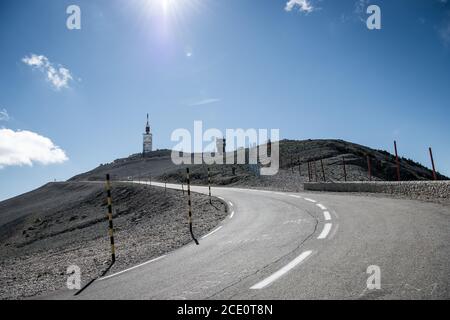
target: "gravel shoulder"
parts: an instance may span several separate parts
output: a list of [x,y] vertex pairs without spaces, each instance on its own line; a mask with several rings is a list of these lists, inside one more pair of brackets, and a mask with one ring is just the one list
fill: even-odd
[[[106,197],[103,183],[64,182],[49,184],[35,191],[7,201],[0,203],[0,299],[20,299],[33,297],[65,288],[67,279],[67,268],[72,265],[80,266],[83,284],[98,276],[110,264],[110,249],[106,216]],[[117,262],[109,272],[116,272],[159,256],[189,243],[191,239],[187,223],[187,192],[184,196],[182,191],[147,186],[122,183],[114,183],[112,189],[116,251]],[[211,205],[207,196],[192,192],[194,233],[199,237],[211,230],[226,217],[226,204],[214,197]]]

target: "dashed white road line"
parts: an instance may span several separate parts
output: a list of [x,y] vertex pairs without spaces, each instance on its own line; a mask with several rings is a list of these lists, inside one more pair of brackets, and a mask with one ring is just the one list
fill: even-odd
[[329,212],[327,211],[325,211],[323,212],[325,220],[331,220],[331,216]]
[[323,210],[327,210],[327,208],[321,204],[319,203],[317,204],[316,205],[316,206]]
[[230,206],[233,206],[233,203],[229,201],[230,202],[228,202]]
[[107,279],[132,270],[140,267],[145,265],[159,260],[167,256],[165,255],[159,257],[148,261],[132,267],[121,271],[104,277],[98,279],[99,281]]
[[304,198],[304,200],[314,203],[318,202],[317,201],[309,198]]
[[330,231],[332,226],[332,223],[326,223],[324,226],[324,227],[321,233],[318,237],[317,239],[325,239]]
[[328,239],[332,239],[336,234],[338,229],[339,229],[339,224],[335,224],[334,228],[333,229],[330,234],[329,233]]
[[219,199],[224,200],[224,198],[219,196],[218,197]]
[[201,239],[203,239],[211,235],[220,230],[223,226],[219,226],[219,227],[215,229],[209,233],[201,237]]
[[235,212],[233,210],[232,213],[231,213],[229,218],[231,218],[229,219],[233,218]]
[[292,197],[301,199],[301,197],[297,195],[294,195],[290,194],[292,195],[288,195]]
[[296,258],[290,262],[285,266],[270,276],[254,285],[249,289],[261,289],[269,285],[273,282],[275,281],[295,267],[302,262],[309,256],[311,255],[312,251],[309,250],[302,253]]

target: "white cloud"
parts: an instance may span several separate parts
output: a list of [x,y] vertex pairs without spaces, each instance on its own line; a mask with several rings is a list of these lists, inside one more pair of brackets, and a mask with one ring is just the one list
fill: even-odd
[[299,7],[299,11],[309,13],[313,11],[315,9],[314,8],[308,0],[290,0],[286,3],[285,10],[289,12],[297,6]]
[[191,103],[190,102],[189,106],[197,106],[206,105],[218,102],[220,101],[220,99],[214,98],[208,98],[210,99],[205,99]]
[[73,78],[69,70],[61,65],[56,66],[48,60],[48,58],[42,55],[31,54],[31,56],[27,56],[22,59],[22,62],[30,66],[39,70],[46,75],[47,80],[52,84],[55,89],[59,90],[62,88],[69,88],[69,83]]
[[0,121],[9,121],[10,119],[10,117],[6,109],[1,109],[0,112]]
[[19,166],[26,165],[31,166],[35,163],[39,163],[45,165],[66,162],[68,158],[63,150],[59,147],[54,145],[50,139],[30,131],[14,131],[10,129],[0,129],[0,168],[8,166]]

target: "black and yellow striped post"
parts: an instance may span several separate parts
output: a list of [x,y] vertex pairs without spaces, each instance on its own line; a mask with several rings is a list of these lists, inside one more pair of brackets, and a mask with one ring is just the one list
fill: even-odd
[[207,168],[208,174],[208,179],[209,195],[209,203],[212,204],[211,195],[211,180],[210,169],[209,167]]
[[188,216],[188,220],[190,233],[192,238],[196,244],[197,245],[199,245],[199,243],[195,237],[193,233],[192,222],[192,208],[191,203],[190,184],[190,177],[189,168],[186,168],[187,172],[187,182],[188,200],[188,205],[189,209]]
[[110,180],[110,176],[108,173],[106,176],[106,180],[107,200],[108,212],[109,230],[110,242],[111,246],[112,262],[113,264],[115,261],[115,248],[113,231],[113,227],[112,206],[111,187]]

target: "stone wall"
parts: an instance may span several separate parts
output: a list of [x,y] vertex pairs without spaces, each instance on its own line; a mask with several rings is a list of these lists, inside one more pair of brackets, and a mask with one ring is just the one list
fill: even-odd
[[350,182],[328,183],[304,183],[304,190],[315,191],[342,192],[380,193],[384,193],[398,195],[403,195],[420,199],[427,198],[450,199],[450,181],[406,181],[402,182]]

